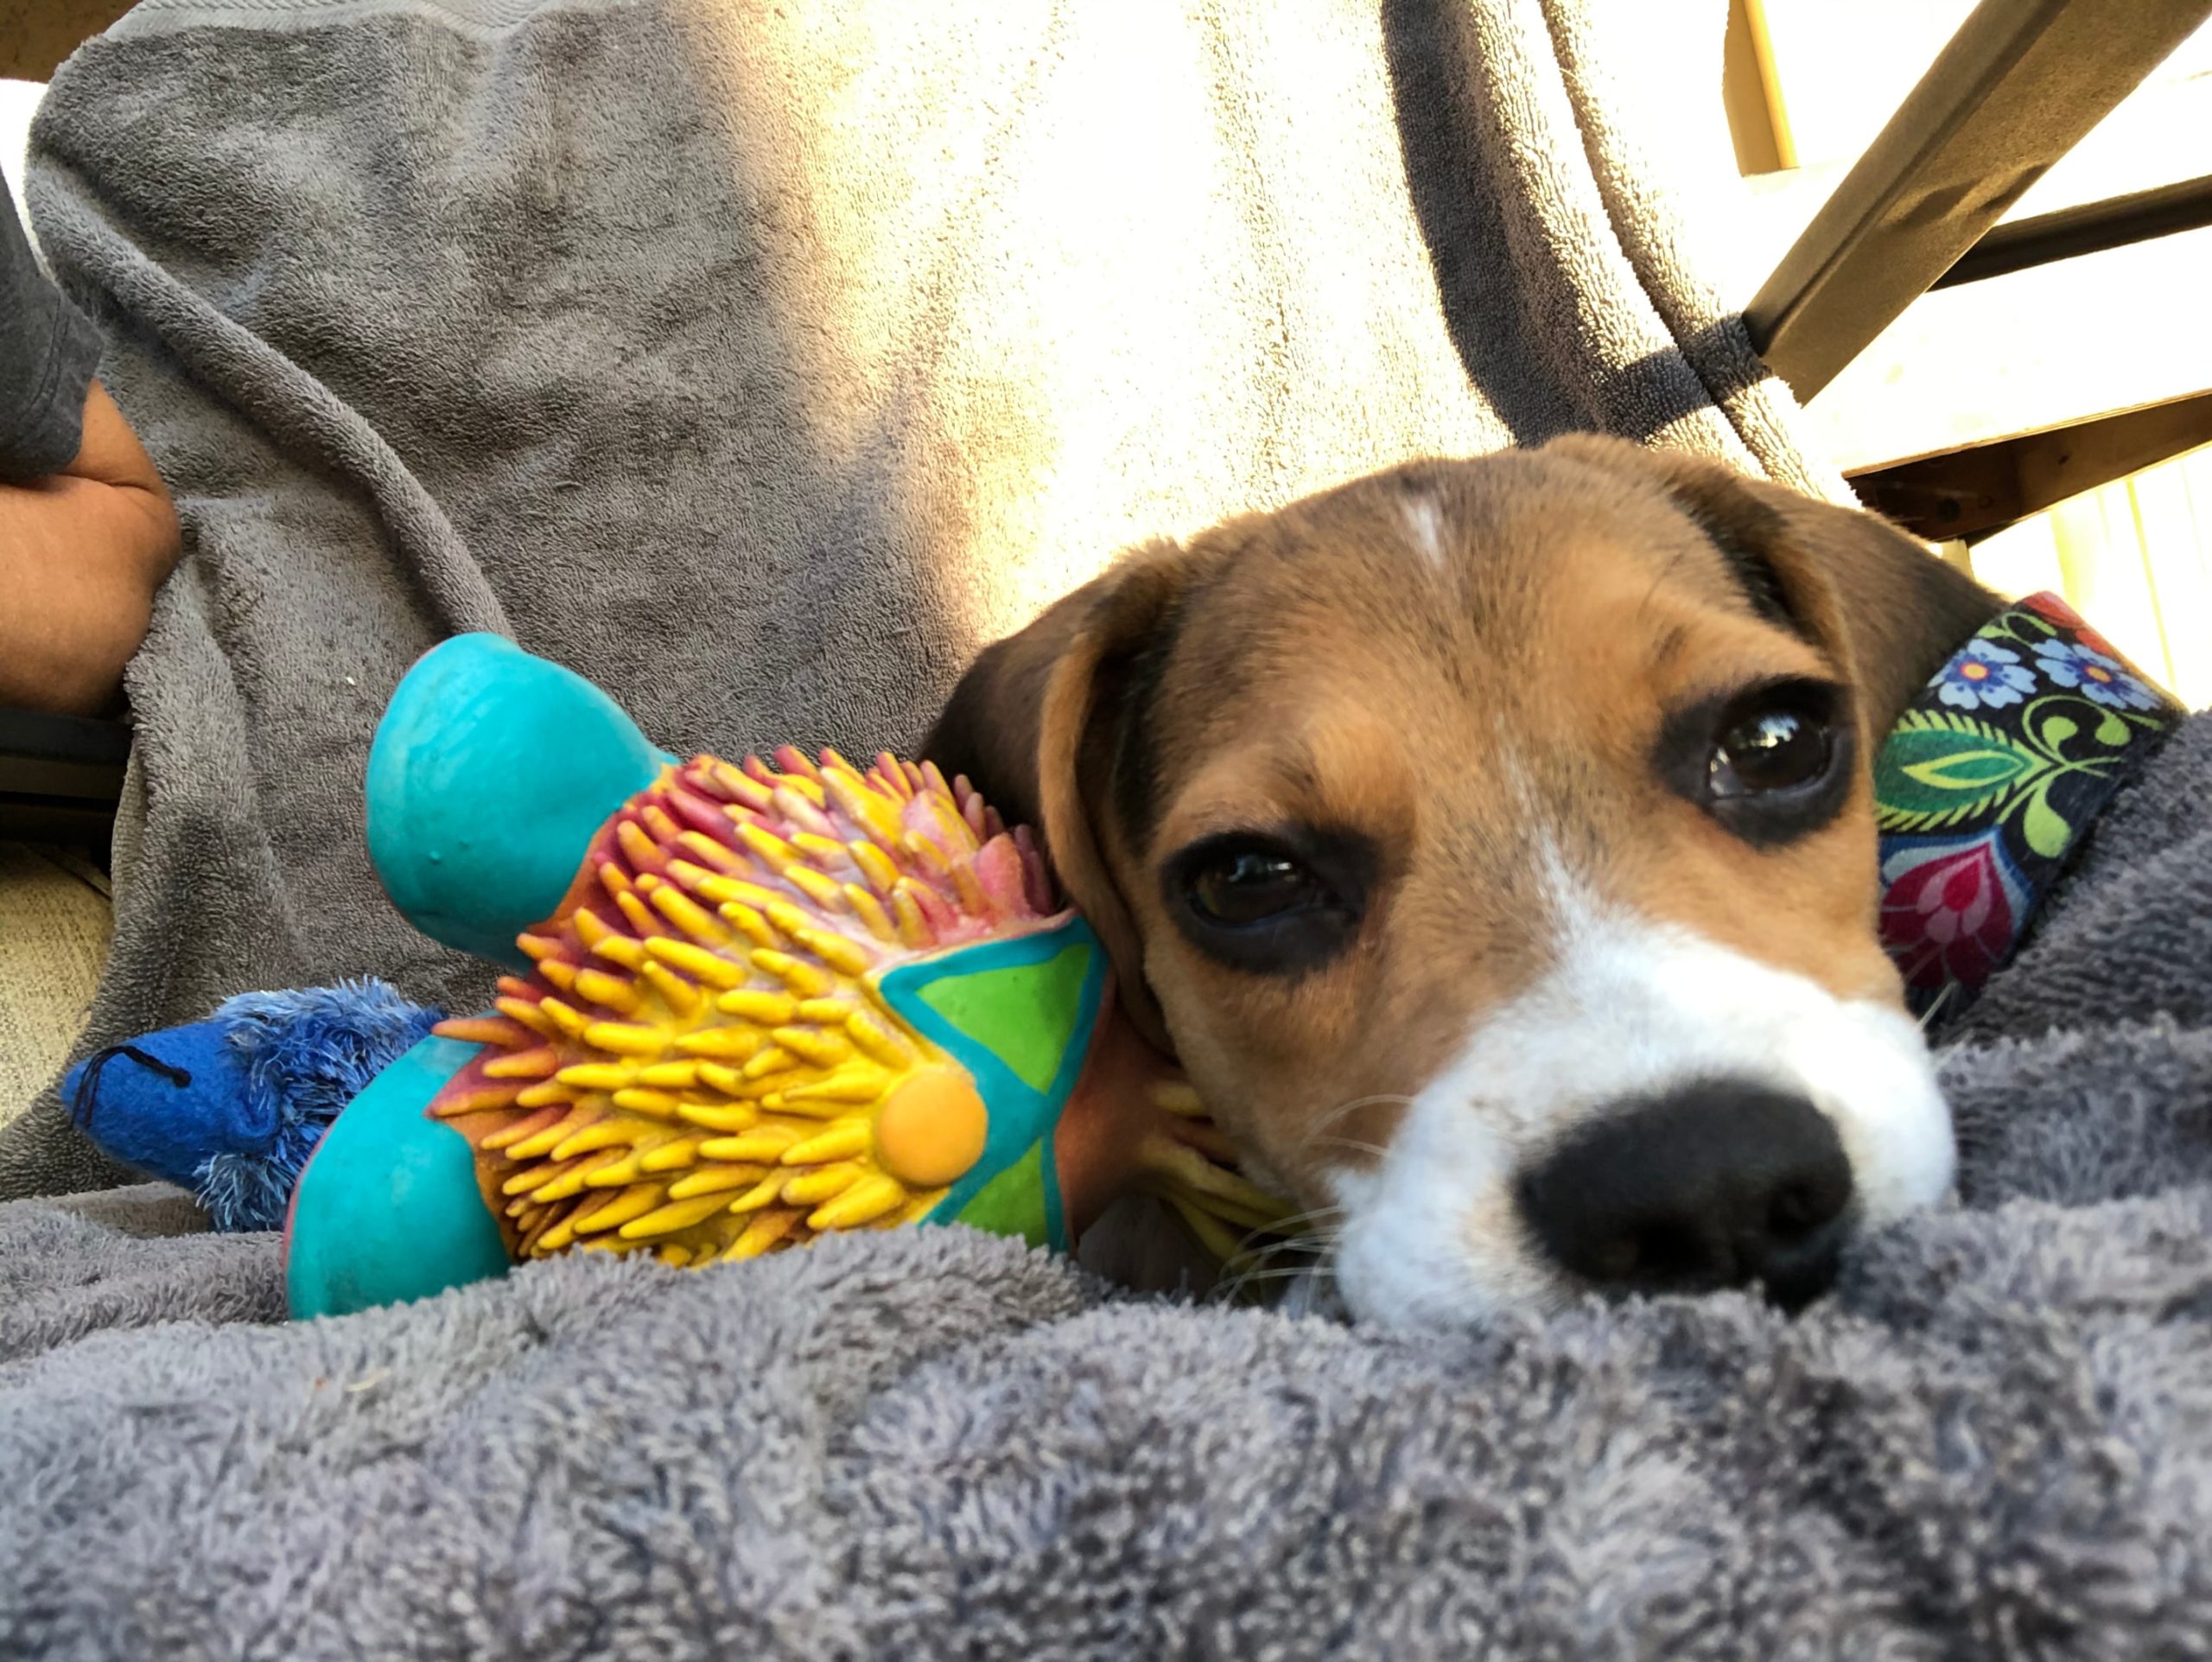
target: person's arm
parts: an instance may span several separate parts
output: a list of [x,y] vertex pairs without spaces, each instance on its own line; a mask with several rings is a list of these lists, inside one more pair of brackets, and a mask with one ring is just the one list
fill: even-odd
[[100,343],[92,324],[38,271],[3,180],[0,181],[0,704],[71,713],[96,713],[113,703],[125,665],[144,635],[155,593],[176,559],[180,538],[175,508],[150,460],[113,402],[93,379]]

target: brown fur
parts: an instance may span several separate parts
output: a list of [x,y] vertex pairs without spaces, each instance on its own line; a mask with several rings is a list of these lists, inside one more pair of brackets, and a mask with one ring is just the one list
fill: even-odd
[[[1421,1087],[1481,1016],[1541,975],[1552,951],[1538,868],[1555,855],[1608,900],[1808,977],[1841,997],[1897,998],[1897,979],[1877,943],[1868,758],[1906,700],[1999,602],[1891,526],[1698,462],[1583,436],[1480,460],[1411,463],[1192,538],[1144,546],[977,661],[927,747],[946,772],[965,772],[1008,816],[1038,823],[1062,880],[1105,940],[1139,1029],[1177,1054],[1215,1114],[1277,1181],[1316,1200],[1329,1168],[1369,1158],[1393,1130],[1399,1100]],[[1741,843],[1656,777],[1650,755],[1667,710],[1772,675],[1826,676],[1851,688],[1861,738],[1844,812],[1802,839],[1763,850]],[[1301,977],[1230,970],[1191,946],[1170,920],[1159,874],[1165,858],[1203,835],[1294,820],[1361,832],[1383,851],[1371,906],[1351,949]],[[1789,619],[1764,615],[1744,589],[1745,569],[1775,587]],[[1413,513],[1434,501],[1443,558],[1422,553]]]

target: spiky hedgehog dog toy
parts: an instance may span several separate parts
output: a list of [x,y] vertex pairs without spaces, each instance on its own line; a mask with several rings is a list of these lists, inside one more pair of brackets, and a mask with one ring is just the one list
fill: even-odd
[[443,1022],[340,1113],[301,1175],[288,1227],[293,1313],[333,1313],[421,1295],[568,1249],[645,1251],[674,1266],[746,1258],[842,1231],[957,1220],[1065,1248],[1120,1194],[1139,1187],[1165,1197],[1218,1257],[1287,1210],[1247,1180],[1186,1084],[1114,1015],[1111,970],[1094,933],[1058,896],[1037,845],[961,782],[885,755],[865,772],[840,757],[682,761],[653,749],[597,688],[493,636],[464,636],[427,654],[397,690],[371,754],[370,848],[388,893],[427,933],[515,962],[490,1013]]

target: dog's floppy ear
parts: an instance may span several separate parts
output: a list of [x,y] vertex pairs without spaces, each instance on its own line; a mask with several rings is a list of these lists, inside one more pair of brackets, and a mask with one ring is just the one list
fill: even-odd
[[925,745],[924,755],[948,775],[965,774],[1010,824],[1027,823],[1039,831],[1059,882],[1101,939],[1117,970],[1119,1003],[1141,1034],[1162,1051],[1172,1051],[1155,1001],[1144,982],[1141,945],[1109,856],[1130,834],[1128,806],[1147,783],[1131,776],[1147,765],[1137,735],[1196,556],[1177,544],[1161,540],[1132,550],[1100,577],[1054,605],[1025,630],[986,649],[963,678]]
[[1552,452],[1653,477],[1716,544],[1757,603],[1829,652],[1856,691],[1869,741],[1878,746],[1906,706],[1963,641],[2003,608],[2002,600],[1875,513],[1827,504],[1699,457],[1650,450],[1618,440],[1578,436],[1546,447]]

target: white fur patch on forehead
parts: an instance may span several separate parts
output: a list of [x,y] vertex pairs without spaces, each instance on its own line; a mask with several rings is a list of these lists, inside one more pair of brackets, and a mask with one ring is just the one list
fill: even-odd
[[1403,502],[1402,510],[1413,546],[1434,569],[1444,570],[1446,562],[1446,523],[1441,501],[1431,492],[1420,491],[1408,496]]
[[1808,979],[1759,964],[1683,929],[1598,909],[1560,890],[1556,864],[1548,874],[1561,952],[1545,978],[1484,1020],[1409,1107],[1383,1160],[1370,1171],[1339,1175],[1337,1197],[1346,1210],[1337,1264],[1343,1297],[1362,1320],[1405,1327],[1464,1324],[1513,1304],[1555,1302],[1571,1289],[1536,1251],[1515,1201],[1516,1176],[1584,1121],[1613,1108],[1707,1081],[1742,1081],[1802,1095],[1834,1124],[1851,1166],[1860,1218],[1877,1223],[1939,1200],[1951,1185],[1955,1158],[1950,1119],[1917,1025],[1893,1006],[1838,999]]

